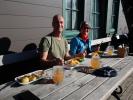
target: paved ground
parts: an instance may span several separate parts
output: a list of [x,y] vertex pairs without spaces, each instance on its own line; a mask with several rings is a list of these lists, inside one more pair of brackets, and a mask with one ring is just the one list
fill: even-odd
[[[133,100],[133,72],[123,83],[121,86],[122,86],[123,90],[122,94],[118,95],[120,96],[120,100]],[[118,100],[113,96],[111,96],[107,99],[110,100]]]

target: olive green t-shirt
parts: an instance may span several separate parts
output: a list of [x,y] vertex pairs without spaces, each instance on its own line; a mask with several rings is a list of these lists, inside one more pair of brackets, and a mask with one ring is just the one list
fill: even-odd
[[62,37],[61,40],[59,40],[55,37],[51,35],[48,36],[44,37],[43,37],[39,45],[39,50],[40,52],[44,52],[48,51],[48,58],[47,59],[62,58],[63,60],[65,55],[66,55],[68,48],[68,44],[66,40]]

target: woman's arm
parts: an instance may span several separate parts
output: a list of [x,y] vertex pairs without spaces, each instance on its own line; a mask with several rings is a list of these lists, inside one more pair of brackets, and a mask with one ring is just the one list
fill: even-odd
[[70,55],[72,56],[76,55],[78,47],[78,39],[77,38],[73,38],[70,42]]

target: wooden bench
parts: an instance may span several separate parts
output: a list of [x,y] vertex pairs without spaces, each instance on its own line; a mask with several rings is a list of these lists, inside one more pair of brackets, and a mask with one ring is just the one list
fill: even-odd
[[[11,64],[18,62],[24,61],[27,60],[32,59],[37,57],[37,52],[39,51],[35,50],[30,50],[32,51],[27,51],[18,53],[14,53],[5,55],[0,55],[0,66]],[[111,37],[107,37],[107,38],[98,39],[94,40],[92,40],[92,45],[91,43],[92,46],[100,44],[101,42],[104,43],[111,41]]]

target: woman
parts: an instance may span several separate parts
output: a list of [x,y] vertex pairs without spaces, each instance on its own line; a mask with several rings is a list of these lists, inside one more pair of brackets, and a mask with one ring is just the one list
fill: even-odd
[[86,54],[87,54],[91,51],[91,47],[89,39],[88,32],[89,32],[91,28],[87,22],[85,21],[83,21],[80,26],[80,33],[70,41],[70,55],[74,56],[81,55],[86,56]]

